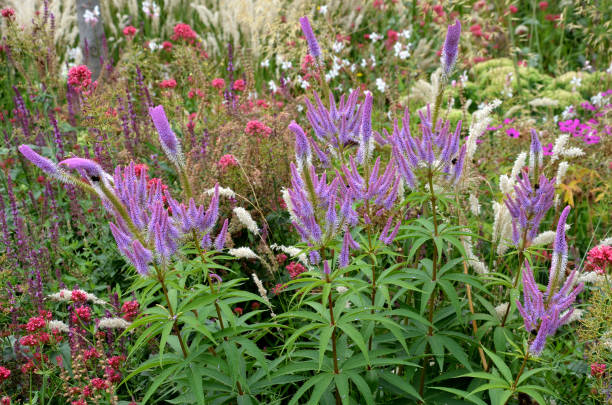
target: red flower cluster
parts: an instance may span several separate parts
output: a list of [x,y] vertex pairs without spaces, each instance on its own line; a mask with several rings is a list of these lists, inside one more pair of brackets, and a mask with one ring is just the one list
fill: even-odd
[[244,80],[242,79],[237,79],[233,84],[232,88],[236,91],[244,91],[246,87],[246,84]]
[[594,271],[599,274],[603,274],[605,272],[606,266],[612,266],[612,246],[601,245],[593,248],[588,252],[586,261],[585,270],[590,271]]
[[87,300],[87,296],[83,291],[77,290],[73,290],[71,293],[71,300],[75,302],[86,302]]
[[96,359],[100,358],[100,353],[94,348],[89,348],[91,349],[87,349],[83,352],[83,356],[85,360],[88,360],[93,358]]
[[287,256],[285,254],[281,253],[281,254],[276,255],[276,259],[279,264],[280,264],[284,263],[287,259]]
[[131,26],[128,26],[123,29],[123,34],[130,39],[134,37],[137,32],[137,30],[135,27]]
[[225,86],[225,80],[221,78],[216,78],[211,81],[211,83],[212,87],[216,88],[219,90],[223,89]]
[[1,10],[1,13],[2,17],[7,18],[12,18],[15,14],[15,13],[14,9],[10,8],[5,8]]
[[161,88],[174,88],[178,85],[177,84],[176,80],[172,79],[166,79],[168,80],[164,80],[159,84]]
[[132,301],[128,301],[123,303],[121,310],[121,311],[123,315],[122,317],[127,321],[131,321],[136,318],[139,312],[139,305],[138,301],[134,300]]
[[107,381],[103,379],[99,378],[94,378],[91,380],[91,384],[98,390],[103,390],[107,388],[108,388],[109,385]]
[[297,277],[302,273],[306,271],[306,268],[301,264],[297,262],[293,262],[286,266],[286,267],[291,279],[293,279]]
[[89,307],[87,306],[81,306],[77,308],[76,307],[75,313],[73,316],[73,322],[77,323],[78,319],[75,316],[75,314],[83,321],[88,323],[91,319],[91,311]]
[[594,377],[602,377],[605,372],[606,368],[606,364],[594,363],[592,364],[591,365],[591,375]]
[[11,371],[8,369],[2,366],[0,366],[0,382],[9,378],[11,374]]
[[187,40],[191,42],[197,38],[197,35],[193,29],[187,24],[181,23],[177,23],[173,29],[174,33],[171,38],[172,40],[176,41],[180,39]]
[[173,44],[172,43],[168,41],[164,41],[162,44],[162,46],[163,50],[167,51],[171,51],[173,46]]
[[281,292],[285,290],[286,286],[285,284],[279,283],[278,282],[271,290],[271,291],[274,295],[278,295]]
[[69,84],[78,91],[85,90],[89,88],[91,84],[91,72],[86,65],[81,65],[70,68],[68,74],[68,84]]
[[246,133],[250,135],[259,135],[267,137],[272,133],[272,129],[264,124],[257,120],[252,120],[247,123],[245,130]]
[[36,332],[36,331],[45,327],[46,323],[45,319],[41,316],[37,317],[31,317],[25,327],[26,330],[30,332]]

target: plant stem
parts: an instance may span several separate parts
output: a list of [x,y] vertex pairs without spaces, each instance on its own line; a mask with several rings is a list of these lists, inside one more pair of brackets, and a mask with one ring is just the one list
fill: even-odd
[[[526,365],[529,357],[529,352],[527,351],[524,358],[520,369],[518,373],[512,386],[512,391],[515,391],[518,385],[519,380],[524,371]],[[512,397],[510,397],[505,401],[504,405],[506,405],[510,399]]]
[[[526,246],[527,228],[523,232],[521,245],[518,254],[519,265],[518,270],[513,283],[513,289],[517,288],[521,273],[522,266],[524,258],[524,251]],[[501,327],[504,327],[508,315],[510,310],[511,303],[509,302],[502,320]]]
[[[334,374],[339,374],[338,359],[337,355],[336,336],[336,326],[333,308],[332,291],[330,287],[330,291],[328,297],[328,304],[330,315],[330,320],[332,328],[332,334],[331,338],[332,342],[332,350],[334,370]],[[335,393],[335,399],[337,405],[341,405],[342,403],[338,390],[336,388]],[[326,273],[326,282],[331,285],[331,281],[328,275]]]
[[[433,173],[431,168],[428,173],[428,180],[431,197],[430,199],[432,207],[432,211],[434,230],[434,238],[438,238],[437,210],[436,212],[436,197],[433,188]],[[428,320],[430,324],[427,335],[430,337],[433,336],[433,321],[435,297],[435,293],[436,289],[434,284],[434,287],[429,298],[428,309]],[[433,246],[434,252],[432,260],[432,282],[435,284],[437,280],[438,253],[437,245],[434,240]],[[423,360],[422,370],[421,371],[419,391],[420,396],[423,396],[424,390],[425,377],[428,361],[429,360],[426,356]]]
[[170,316],[173,320],[173,328],[178,338],[184,358],[187,358],[188,355],[186,347],[178,328],[177,320],[174,313],[168,294],[167,288],[165,284],[165,279],[162,272],[156,264],[155,267],[157,273],[158,279],[162,287],[163,293],[168,307],[168,311]]

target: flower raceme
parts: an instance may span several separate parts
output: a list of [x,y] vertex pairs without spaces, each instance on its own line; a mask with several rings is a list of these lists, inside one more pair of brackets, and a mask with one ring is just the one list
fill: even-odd
[[574,310],[571,306],[583,288],[582,282],[575,287],[576,270],[572,271],[569,276],[565,279],[567,260],[567,243],[565,239],[565,226],[570,209],[569,205],[563,211],[558,222],[551,265],[549,272],[549,281],[546,291],[543,293],[536,284],[529,262],[525,261],[525,268],[523,272],[523,304],[517,301],[517,307],[524,320],[526,331],[537,331],[536,336],[530,346],[531,353],[537,356],[541,353],[545,345],[547,337],[554,335],[558,328],[568,322]]

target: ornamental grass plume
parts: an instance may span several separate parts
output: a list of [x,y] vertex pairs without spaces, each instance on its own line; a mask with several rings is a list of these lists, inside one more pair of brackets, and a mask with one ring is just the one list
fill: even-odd
[[576,270],[572,271],[569,276],[565,278],[567,262],[567,243],[565,237],[565,224],[571,207],[567,206],[563,211],[558,222],[556,236],[554,244],[552,261],[549,273],[549,280],[546,292],[542,293],[536,283],[528,261],[525,261],[525,268],[523,272],[523,304],[517,300],[516,304],[519,311],[524,320],[526,331],[538,331],[530,346],[530,352],[534,355],[540,355],[545,345],[547,337],[554,335],[557,329],[571,320],[574,310],[571,306],[584,286],[581,282],[575,287]]

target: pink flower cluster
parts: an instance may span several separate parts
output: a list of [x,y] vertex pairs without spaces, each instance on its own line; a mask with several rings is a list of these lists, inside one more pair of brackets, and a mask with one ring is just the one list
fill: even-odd
[[231,167],[239,165],[238,164],[235,158],[232,154],[227,154],[223,156],[222,156],[218,162],[218,166],[222,169],[226,169],[227,167]]
[[165,79],[167,80],[162,80],[159,85],[160,85],[161,88],[170,89],[175,88],[177,85],[177,83],[175,79]]
[[306,268],[301,264],[297,262],[293,262],[286,266],[286,267],[291,279],[293,279],[297,277],[302,273],[306,272]]
[[174,26],[174,33],[171,38],[172,40],[176,41],[181,39],[186,40],[192,42],[197,38],[197,33],[187,24],[183,23],[179,23]]
[[588,252],[585,266],[585,270],[590,271],[594,271],[599,274],[604,274],[606,267],[612,265],[612,246],[601,245],[593,248]]
[[128,38],[130,39],[134,37],[137,32],[137,29],[133,26],[126,26],[123,30],[123,34]]
[[272,129],[264,124],[257,120],[252,120],[247,123],[245,130],[246,133],[250,135],[258,135],[262,136],[267,137],[272,133]]
[[212,87],[217,88],[215,89],[222,90],[225,86],[225,80],[221,78],[216,78],[211,81],[211,83]]
[[78,91],[86,90],[90,87],[91,83],[91,78],[92,74],[86,65],[81,65],[70,68],[68,74],[68,84],[69,84]]
[[11,374],[11,371],[8,369],[2,366],[0,366],[0,382],[9,378]]
[[602,377],[605,372],[606,368],[606,364],[594,363],[592,364],[591,365],[591,376],[596,377]]

